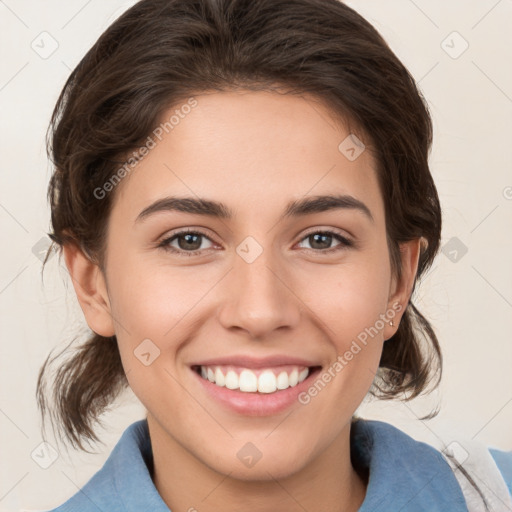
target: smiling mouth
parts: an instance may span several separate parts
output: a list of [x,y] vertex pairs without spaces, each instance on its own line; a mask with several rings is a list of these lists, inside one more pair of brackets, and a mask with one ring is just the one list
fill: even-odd
[[308,378],[320,371],[321,366],[314,366],[310,367],[293,365],[269,368],[252,369],[228,365],[219,365],[205,366],[193,365],[191,368],[202,378],[219,387],[224,387],[236,391],[247,393],[264,393],[269,394],[295,387]]

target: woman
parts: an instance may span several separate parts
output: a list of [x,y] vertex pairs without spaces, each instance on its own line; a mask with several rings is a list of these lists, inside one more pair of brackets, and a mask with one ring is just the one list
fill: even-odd
[[[52,217],[52,239],[61,249],[87,323],[94,333],[57,372],[54,388],[56,425],[75,447],[83,447],[83,440],[96,440],[93,423],[127,384],[147,409],[146,418],[129,426],[101,471],[56,511],[79,510],[265,511],[272,510],[477,510],[496,497],[502,507],[512,506],[504,478],[493,461],[483,481],[475,481],[456,457],[453,468],[440,452],[385,423],[358,418],[354,413],[368,392],[388,399],[406,393],[412,399],[441,377],[441,351],[432,327],[410,301],[417,280],[429,268],[440,246],[441,208],[427,162],[433,133],[430,116],[415,81],[373,27],[354,11],[337,0],[249,1],[142,0],[111,25],[73,71],[60,96],[52,118],[50,148],[55,167],[49,188]],[[39,375],[38,396],[43,413],[49,409],[45,388],[48,359]],[[478,504],[462,484],[461,473],[478,493]],[[503,469],[511,454],[494,453]],[[427,353],[419,342],[423,335],[430,343]]]

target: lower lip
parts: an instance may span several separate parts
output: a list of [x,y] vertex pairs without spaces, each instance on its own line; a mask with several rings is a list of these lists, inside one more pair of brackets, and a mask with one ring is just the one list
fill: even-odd
[[199,381],[209,395],[222,405],[239,414],[247,416],[266,416],[280,413],[289,408],[294,402],[298,402],[298,395],[308,389],[311,384],[312,379],[320,372],[321,368],[316,368],[310,373],[306,379],[294,387],[290,387],[284,390],[279,390],[272,393],[246,392],[242,392],[238,390],[232,390],[225,387],[221,387],[203,378],[192,368],[191,371]]

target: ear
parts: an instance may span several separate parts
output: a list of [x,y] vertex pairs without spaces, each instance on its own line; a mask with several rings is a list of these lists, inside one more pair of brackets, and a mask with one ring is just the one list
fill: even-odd
[[66,264],[68,270],[80,305],[89,326],[95,333],[105,337],[109,337],[115,335],[114,325],[111,313],[111,308],[104,276],[99,266],[91,261],[78,246],[73,243],[68,243],[63,246],[63,251]]
[[393,336],[397,331],[401,319],[409,302],[417,272],[422,241],[423,239],[419,238],[410,241],[401,243],[400,246],[401,274],[400,280],[395,275],[391,281],[390,290],[388,301],[388,311],[394,311],[395,315],[392,319],[394,326],[387,324],[385,329],[384,338],[386,340]]

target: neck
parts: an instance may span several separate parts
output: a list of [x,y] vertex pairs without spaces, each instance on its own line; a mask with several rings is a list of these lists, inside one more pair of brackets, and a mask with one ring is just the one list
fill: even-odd
[[232,471],[227,474],[220,473],[200,460],[166,432],[152,416],[148,415],[148,424],[152,445],[154,469],[152,477],[155,486],[166,505],[173,511],[188,511],[215,512],[219,510],[234,512],[242,509],[248,512],[266,512],[270,510],[279,510],[283,512],[303,512],[303,510],[322,510],[328,512],[356,512],[360,508],[366,493],[367,481],[353,469],[350,459],[350,421],[335,440],[314,459],[310,460],[305,466],[278,476],[272,474],[272,470],[266,471],[266,477],[255,480],[235,478]]

